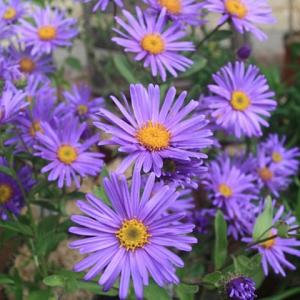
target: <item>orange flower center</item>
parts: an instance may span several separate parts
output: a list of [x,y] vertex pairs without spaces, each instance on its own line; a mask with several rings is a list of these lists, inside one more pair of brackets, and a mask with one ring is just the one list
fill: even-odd
[[50,26],[43,26],[38,29],[38,35],[41,40],[46,41],[50,41],[56,38],[57,32],[56,28],[52,26],[48,25]]
[[20,69],[22,72],[27,73],[31,73],[35,68],[35,62],[31,59],[27,57],[25,57],[21,59],[19,63]]
[[39,121],[35,121],[33,122],[32,123],[32,124],[29,130],[31,136],[35,137],[36,133],[39,132],[43,133],[43,130]]
[[245,4],[243,4],[241,0],[226,0],[225,5],[226,9],[228,12],[228,13],[241,19],[245,18],[245,17],[247,14],[247,8]]
[[57,152],[58,159],[62,162],[68,165],[72,164],[77,158],[78,156],[77,151],[73,146],[67,145],[64,145],[60,146]]
[[268,169],[270,168],[265,167],[263,168],[262,168],[258,171],[259,175],[262,179],[262,180],[267,181],[271,180],[273,176],[273,173]]
[[144,50],[147,51],[151,54],[158,55],[156,54],[161,54],[165,49],[165,43],[162,37],[158,34],[149,34],[145,35],[141,42],[141,45]]
[[240,91],[234,91],[232,94],[230,103],[233,108],[234,109],[238,111],[244,111],[250,106],[251,102],[249,98],[244,92]]
[[13,192],[13,191],[10,185],[6,184],[0,184],[0,204],[4,204],[10,200],[12,196]]
[[180,0],[158,0],[158,1],[161,6],[166,8],[169,13],[173,14],[177,14],[181,13],[182,9],[181,2]]
[[3,15],[3,19],[7,20],[8,21],[9,21],[15,18],[17,14],[17,10],[16,12],[15,8],[11,7],[8,7],[5,11]]
[[232,187],[230,187],[226,184],[223,183],[219,185],[219,193],[223,196],[227,198],[232,196],[233,192],[231,188]]

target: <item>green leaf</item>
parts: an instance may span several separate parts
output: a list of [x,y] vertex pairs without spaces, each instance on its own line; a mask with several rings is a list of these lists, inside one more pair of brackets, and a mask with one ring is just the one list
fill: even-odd
[[9,220],[11,221],[0,221],[0,227],[14,231],[22,234],[30,236],[32,235],[32,231],[30,227],[28,225],[15,221]]
[[14,284],[14,280],[9,276],[5,274],[0,274],[0,285],[3,285],[8,284],[6,285]]
[[144,293],[145,299],[151,300],[155,299],[164,300],[169,300],[171,299],[166,290],[162,288],[155,284],[155,283],[152,282],[148,285],[150,286],[145,287]]
[[3,173],[12,177],[14,177],[15,173],[14,171],[7,167],[2,165],[0,165],[0,173]]
[[196,294],[198,292],[199,288],[199,286],[195,285],[190,285],[182,283],[180,283],[177,287],[176,285],[175,291],[177,295],[180,300],[193,300],[194,298],[194,294]]
[[125,55],[115,55],[114,54],[113,59],[115,66],[120,73],[124,79],[126,79],[128,83],[137,83],[138,81],[135,77],[131,71],[132,68],[128,62],[128,61]]
[[227,249],[228,245],[227,236],[227,225],[222,212],[219,209],[215,217],[214,227],[215,229],[215,233],[214,254],[214,259],[215,269],[217,270],[221,268],[224,264],[227,257]]
[[68,56],[70,57],[67,57],[66,61],[65,61],[67,65],[68,65],[75,70],[79,71],[82,70],[82,66],[80,60],[77,58],[72,56]]
[[219,31],[215,32],[213,36],[211,36],[210,41],[220,41],[230,38],[232,35],[232,31],[230,30],[217,30]]
[[102,288],[98,283],[94,282],[82,281],[78,281],[77,284],[78,284],[78,288],[81,289],[87,290],[97,295],[113,296],[117,296],[118,294],[118,289],[112,288],[109,291],[105,292],[102,291]]
[[223,276],[221,272],[219,271],[215,271],[217,272],[210,273],[204,276],[202,280],[203,284],[206,288],[211,289],[218,288],[219,286],[220,281],[223,279]]
[[185,72],[181,75],[181,78],[189,77],[197,73],[205,67],[207,63],[207,59],[199,56],[194,59],[194,62],[191,68],[190,68]]
[[104,186],[98,186],[94,188],[93,193],[96,197],[100,199],[105,203],[109,205],[111,205],[110,200],[109,200],[103,187]]
[[63,277],[60,275],[51,275],[43,279],[43,283],[48,286],[53,287],[62,287],[66,284],[65,283],[64,277]]
[[277,228],[277,235],[282,238],[287,238],[289,237],[289,233],[290,227],[285,221],[281,220],[275,223],[274,227]]
[[262,300],[276,300],[293,299],[300,299],[297,297],[290,298],[293,296],[300,294],[300,287],[296,287],[294,288],[288,288],[290,289],[278,295],[275,295],[270,297],[259,299]]
[[51,291],[49,290],[34,290],[36,291],[31,291],[29,295],[28,300],[47,300],[51,299],[52,295]]
[[273,217],[273,210],[272,201],[270,197],[266,199],[264,211],[257,217],[254,227],[253,234],[253,239],[254,241],[258,241],[268,237],[269,232],[272,227]]

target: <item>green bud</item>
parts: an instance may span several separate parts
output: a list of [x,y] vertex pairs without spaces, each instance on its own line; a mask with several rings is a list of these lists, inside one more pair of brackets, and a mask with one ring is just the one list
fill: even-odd
[[287,238],[289,237],[289,233],[290,227],[285,221],[278,221],[275,225],[274,227],[277,229],[277,235],[282,238]]

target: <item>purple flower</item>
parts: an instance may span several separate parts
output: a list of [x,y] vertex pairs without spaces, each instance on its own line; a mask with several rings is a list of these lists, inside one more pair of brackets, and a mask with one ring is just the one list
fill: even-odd
[[205,8],[209,10],[210,12],[214,12],[222,15],[219,21],[219,25],[229,20],[231,21],[236,30],[242,34],[246,32],[250,32],[254,34],[259,40],[263,40],[267,39],[267,35],[262,31],[258,28],[256,24],[273,24],[276,22],[272,14],[272,8],[268,5],[267,0],[205,0]]
[[244,276],[241,276],[233,278],[231,280],[227,282],[226,287],[226,292],[228,299],[233,300],[254,300],[256,297],[255,293],[256,289],[255,286],[255,282],[250,278]]
[[97,98],[92,98],[92,93],[90,87],[84,84],[77,85],[73,85],[71,91],[65,91],[63,95],[67,103],[62,103],[58,108],[59,114],[66,115],[71,115],[74,117],[78,117],[83,120],[92,119],[96,119],[96,113],[98,113],[100,108],[104,106],[104,98],[101,97]]
[[3,20],[0,17],[0,41],[11,37],[14,33],[14,31],[12,27]]
[[183,251],[191,251],[191,244],[198,242],[194,237],[187,236],[193,229],[194,225],[181,223],[180,219],[184,218],[184,213],[174,213],[166,216],[166,211],[176,200],[178,196],[174,189],[163,185],[158,192],[151,196],[155,180],[155,175],[151,173],[141,193],[141,177],[139,173],[134,173],[132,184],[129,190],[125,176],[113,174],[108,178],[104,178],[104,188],[111,203],[111,208],[91,194],[87,194],[87,202],[78,201],[78,206],[87,216],[78,215],[72,216],[72,221],[81,226],[77,227],[70,227],[69,232],[85,237],[83,239],[72,242],[69,247],[79,249],[80,253],[89,254],[85,259],[75,265],[74,270],[78,272],[89,269],[84,279],[89,280],[100,274],[99,284],[103,286],[104,291],[109,290],[120,276],[119,299],[126,299],[131,278],[137,299],[143,299],[143,286],[149,284],[149,277],[152,277],[157,284],[162,287],[167,284],[178,284],[179,280],[175,272],[177,267],[183,267],[184,263],[177,255],[167,248],[171,247]]
[[[110,139],[100,143],[101,145],[108,144],[112,144],[119,145],[119,151],[128,153],[128,155],[119,166],[118,172],[123,173],[134,161],[136,170],[143,169],[146,174],[152,169],[158,177],[161,175],[163,164],[166,159],[174,159],[188,162],[192,159],[199,159],[208,157],[198,151],[212,144],[209,138],[213,133],[205,128],[207,122],[203,115],[194,115],[193,112],[197,107],[198,103],[194,101],[184,105],[187,92],[182,92],[175,101],[176,89],[173,87],[169,89],[164,99],[162,106],[160,108],[160,90],[159,86],[150,84],[147,89],[140,84],[130,85],[131,107],[129,105],[125,97],[123,106],[114,96],[110,97],[122,113],[124,120],[105,109],[100,109],[101,122],[97,122],[94,124],[108,134],[112,135]],[[105,119],[109,124],[103,122]]]
[[25,96],[27,95],[20,91],[14,93],[10,90],[6,90],[1,94],[0,95],[0,124],[2,124],[10,122],[15,120],[21,110],[25,108],[25,107],[29,104],[25,102]]
[[247,68],[243,62],[236,62],[233,64],[230,63],[224,67],[217,73],[212,76],[216,84],[208,86],[210,91],[213,95],[206,98],[209,103],[209,107],[213,110],[212,115],[215,119],[216,123],[229,132],[233,132],[235,136],[239,138],[243,135],[250,137],[255,136],[262,136],[261,126],[268,126],[268,122],[262,117],[270,117],[270,112],[276,108],[276,103],[272,98],[275,94],[270,89],[264,76],[259,73],[259,70],[256,66],[250,65]]
[[[271,238],[267,240],[253,246],[252,249],[256,249],[262,257],[262,264],[263,270],[266,276],[269,274],[269,266],[273,269],[276,274],[280,274],[285,277],[286,275],[284,268],[291,270],[295,270],[297,268],[286,259],[285,254],[290,254],[295,256],[300,257],[300,251],[294,248],[300,246],[300,242],[294,238],[283,238],[276,236],[277,232],[277,228],[272,228],[264,236]],[[291,226],[295,219],[294,217],[290,216],[284,217],[284,208],[282,205],[278,210],[273,220],[273,225],[278,221],[283,218],[286,223]],[[248,243],[253,242],[251,238],[245,238],[242,240]]]
[[199,3],[194,0],[144,0],[150,7],[151,10],[158,13],[165,8],[168,16],[171,20],[177,21],[195,26],[202,25],[204,22],[202,18],[203,17],[202,10],[205,3]]
[[216,211],[215,209],[211,209],[203,208],[205,209],[200,209],[191,211],[187,216],[188,219],[190,223],[195,224],[195,229],[193,230],[197,233],[203,234],[207,234],[209,228],[213,222],[213,221]]
[[80,183],[77,176],[84,177],[89,176],[95,176],[100,172],[103,165],[103,154],[89,151],[87,150],[98,141],[98,136],[94,136],[83,142],[81,142],[81,137],[86,128],[87,124],[86,123],[80,124],[76,118],[63,118],[65,119],[56,120],[53,126],[47,123],[41,123],[41,131],[37,131],[36,133],[38,144],[34,146],[36,151],[36,155],[50,162],[49,164],[42,168],[41,172],[43,173],[50,172],[48,178],[49,181],[54,181],[58,180],[58,187],[70,186],[73,180],[77,187],[80,188]]
[[54,70],[53,61],[52,57],[48,55],[37,55],[39,54],[32,55],[32,47],[28,47],[21,51],[22,47],[18,48],[12,47],[10,49],[10,54],[13,61],[15,61],[18,66],[19,71],[24,74],[27,75],[43,75],[51,73],[53,73]]
[[8,0],[10,1],[0,3],[0,18],[5,22],[9,24],[16,22],[24,14],[25,10],[24,4],[19,0]]
[[299,161],[300,153],[298,148],[296,147],[289,149],[287,149],[285,145],[286,139],[287,138],[283,136],[281,139],[277,134],[271,134],[268,138],[262,145],[265,150],[267,155],[271,158],[271,163],[275,165],[280,169],[286,174],[287,173],[291,175],[295,175],[297,173],[299,165]]
[[118,29],[114,29],[121,37],[114,37],[112,40],[122,47],[124,47],[126,52],[130,52],[135,54],[135,60],[139,61],[144,60],[144,67],[150,67],[153,76],[157,76],[159,74],[163,81],[165,81],[167,76],[166,70],[176,78],[178,71],[182,72],[192,65],[193,61],[178,53],[180,51],[194,51],[194,46],[192,42],[188,41],[178,41],[187,35],[179,23],[175,23],[167,27],[166,9],[164,9],[160,12],[159,16],[145,13],[138,7],[136,7],[137,20],[130,12],[123,10],[123,15],[128,19],[128,24],[118,17],[116,17],[117,23],[128,33],[124,33]]
[[[98,10],[98,9],[102,9],[100,10],[105,11],[110,1],[111,0],[98,0],[93,9],[94,12]],[[119,6],[119,7],[123,7],[123,1],[121,0],[113,0],[115,4]],[[92,0],[76,0],[84,3],[87,3],[91,1]]]
[[66,18],[64,14],[57,10],[52,11],[49,6],[44,9],[36,8],[36,11],[32,15],[34,22],[33,24],[25,19],[20,20],[21,25],[19,27],[19,31],[21,35],[21,40],[25,43],[27,47],[32,46],[31,54],[36,56],[36,54],[40,55],[44,53],[49,54],[57,47],[71,46],[72,44],[71,40],[78,34],[78,30],[75,27],[76,21],[70,18]]

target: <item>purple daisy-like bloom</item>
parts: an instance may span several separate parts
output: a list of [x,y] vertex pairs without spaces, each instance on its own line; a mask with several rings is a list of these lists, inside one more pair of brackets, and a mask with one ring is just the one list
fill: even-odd
[[[98,10],[99,9],[103,11],[105,11],[107,7],[110,2],[110,0],[98,0],[93,9],[94,12]],[[121,0],[113,0],[114,3],[120,7],[123,7],[123,1]],[[92,0],[76,0],[84,3],[87,3],[91,1]]]
[[70,91],[65,91],[63,94],[66,102],[59,105],[58,110],[59,114],[66,115],[71,115],[74,117],[78,117],[82,120],[92,119],[96,119],[96,115],[101,107],[103,107],[105,102],[103,97],[92,98],[92,92],[89,86],[84,84],[79,84],[77,85],[73,85]]
[[226,287],[225,288],[228,299],[233,300],[254,300],[256,297],[255,290],[256,292],[255,282],[250,278],[244,276],[240,276],[238,277],[232,278],[231,280],[226,283]]
[[3,1],[0,2],[0,18],[5,22],[9,24],[16,22],[19,18],[20,19],[25,12],[24,2],[23,4],[22,1],[18,0],[10,0],[5,2]]
[[[269,272],[269,267],[274,270],[275,274],[280,274],[285,277],[286,275],[284,268],[291,270],[295,270],[297,268],[286,259],[285,254],[290,254],[295,256],[300,257],[300,250],[294,249],[300,246],[300,241],[294,238],[284,238],[276,236],[277,232],[277,228],[273,228],[270,230],[265,235],[271,239],[269,239],[253,246],[252,245],[252,249],[256,249],[260,254],[262,258],[262,267],[265,275],[268,276]],[[284,208],[282,205],[278,210],[273,220],[273,225],[278,221],[284,217]],[[296,218],[288,216],[283,219],[290,227]],[[253,242],[252,238],[244,238],[243,241],[248,243]]]
[[262,31],[258,28],[256,24],[273,24],[276,22],[272,14],[272,9],[268,4],[267,0],[205,0],[205,8],[212,12],[218,13],[222,15],[219,21],[219,24],[222,24],[228,20],[230,20],[237,31],[242,34],[246,32],[250,32],[254,34],[259,40],[263,40],[267,39],[267,35]]
[[117,23],[128,33],[124,33],[118,29],[114,29],[121,37],[114,37],[112,40],[122,47],[124,47],[126,52],[136,53],[134,59],[138,61],[144,60],[144,68],[150,67],[153,76],[157,76],[159,74],[163,81],[165,81],[167,76],[166,70],[176,78],[178,74],[178,71],[182,72],[192,65],[193,61],[177,52],[183,51],[194,51],[194,46],[192,42],[188,41],[178,41],[187,35],[178,22],[171,25],[167,26],[166,8],[162,10],[159,15],[150,14],[142,11],[139,7],[136,7],[137,20],[130,12],[123,10],[123,14],[127,19],[129,23],[125,23],[121,18],[117,17],[116,18]]
[[190,223],[195,224],[195,226],[194,230],[196,233],[203,234],[207,234],[209,228],[212,224],[216,213],[216,209],[212,208],[204,208],[202,209],[194,210],[190,212],[187,216],[187,220],[188,219]]
[[[135,167],[138,171],[142,169],[146,173],[153,169],[157,177],[161,175],[163,164],[166,159],[174,159],[188,162],[192,159],[200,159],[208,157],[198,151],[204,148],[210,146],[212,142],[209,138],[212,134],[211,131],[205,128],[207,122],[204,115],[196,114],[192,114],[199,104],[194,100],[184,106],[184,101],[188,92],[182,92],[175,101],[176,89],[173,87],[168,90],[162,105],[160,108],[160,90],[159,86],[150,84],[147,90],[142,84],[130,85],[131,107],[129,105],[125,97],[123,98],[125,105],[113,96],[111,98],[122,113],[124,120],[105,109],[100,109],[101,121],[94,124],[99,128],[111,135],[111,138],[100,143],[101,145],[110,144],[114,144],[119,146],[119,151],[128,153],[128,155],[119,166],[118,172],[122,173],[135,161]],[[103,122],[105,119],[108,123]]]
[[285,145],[286,139],[287,138],[283,136],[281,139],[277,134],[271,134],[268,138],[262,145],[265,150],[267,155],[271,157],[271,163],[275,165],[279,168],[283,170],[285,174],[288,173],[291,175],[295,175],[297,173],[299,166],[299,161],[300,153],[298,148],[296,147],[289,149],[287,149]]
[[109,290],[120,276],[119,299],[126,299],[131,278],[137,299],[143,299],[143,286],[149,284],[150,275],[158,285],[162,287],[167,284],[178,284],[179,280],[175,272],[177,267],[183,267],[184,263],[177,255],[167,248],[171,247],[183,251],[191,251],[191,244],[198,242],[194,237],[186,236],[193,230],[194,224],[183,224],[179,221],[184,217],[184,213],[175,213],[166,215],[167,210],[176,200],[178,196],[174,189],[168,186],[163,186],[151,197],[155,182],[155,175],[151,173],[141,193],[141,176],[138,172],[134,174],[130,190],[126,181],[125,176],[114,174],[104,180],[104,188],[111,203],[111,208],[91,194],[87,194],[87,202],[78,201],[78,206],[87,216],[78,215],[72,216],[71,220],[81,226],[77,227],[70,227],[69,232],[85,237],[83,239],[72,242],[69,246],[74,249],[79,249],[80,253],[90,254],[74,266],[74,270],[78,272],[89,269],[84,279],[89,280],[100,274],[99,284],[103,286],[104,291]]
[[100,173],[103,163],[102,159],[104,155],[100,153],[87,151],[91,146],[96,144],[99,136],[96,135],[81,143],[81,137],[88,125],[85,123],[80,124],[76,118],[63,118],[65,119],[55,120],[52,126],[50,124],[41,122],[41,131],[37,131],[36,134],[38,144],[33,147],[36,151],[35,155],[51,162],[49,164],[42,168],[41,172],[44,173],[49,172],[48,181],[54,181],[58,180],[58,187],[70,186],[73,180],[77,187],[80,188],[80,182],[78,179],[78,174],[81,178],[88,176],[95,176]]
[[71,18],[66,18],[64,14],[60,11],[56,10],[52,11],[48,5],[45,9],[37,8],[31,17],[33,18],[34,24],[24,19],[20,20],[21,26],[19,26],[19,32],[21,35],[21,39],[26,45],[28,47],[32,46],[31,54],[34,55],[38,54],[40,55],[44,53],[49,54],[57,47],[64,47],[73,45],[71,40],[79,33],[76,27],[75,29],[76,20]]
[[6,39],[10,38],[14,32],[12,26],[11,26],[5,22],[5,21],[0,18],[0,41]]
[[261,75],[258,68],[252,65],[247,66],[242,62],[235,62],[234,64],[230,63],[217,72],[213,77],[215,84],[209,85],[208,88],[213,95],[206,98],[209,103],[209,107],[213,110],[212,115],[215,119],[217,125],[219,125],[224,129],[232,133],[239,138],[243,135],[250,137],[255,136],[262,136],[261,126],[269,127],[268,122],[262,117],[270,117],[270,112],[274,110],[276,106],[276,102],[272,99],[275,94],[270,89],[265,76]]
[[150,7],[151,10],[154,10],[154,12],[159,12],[165,8],[168,16],[171,20],[178,21],[182,23],[197,26],[204,24],[204,20],[202,19],[203,15],[202,10],[204,6],[203,2],[200,3],[194,0],[144,0]]
[[10,122],[15,120],[21,110],[25,108],[28,104],[25,100],[25,98],[26,94],[21,91],[14,93],[10,90],[5,90],[0,96],[0,124],[2,124]]
[[53,60],[50,55],[32,55],[32,47],[28,47],[23,50],[20,46],[18,48],[14,47],[11,47],[10,50],[11,59],[16,63],[20,72],[26,75],[43,75],[53,73],[54,69]]

